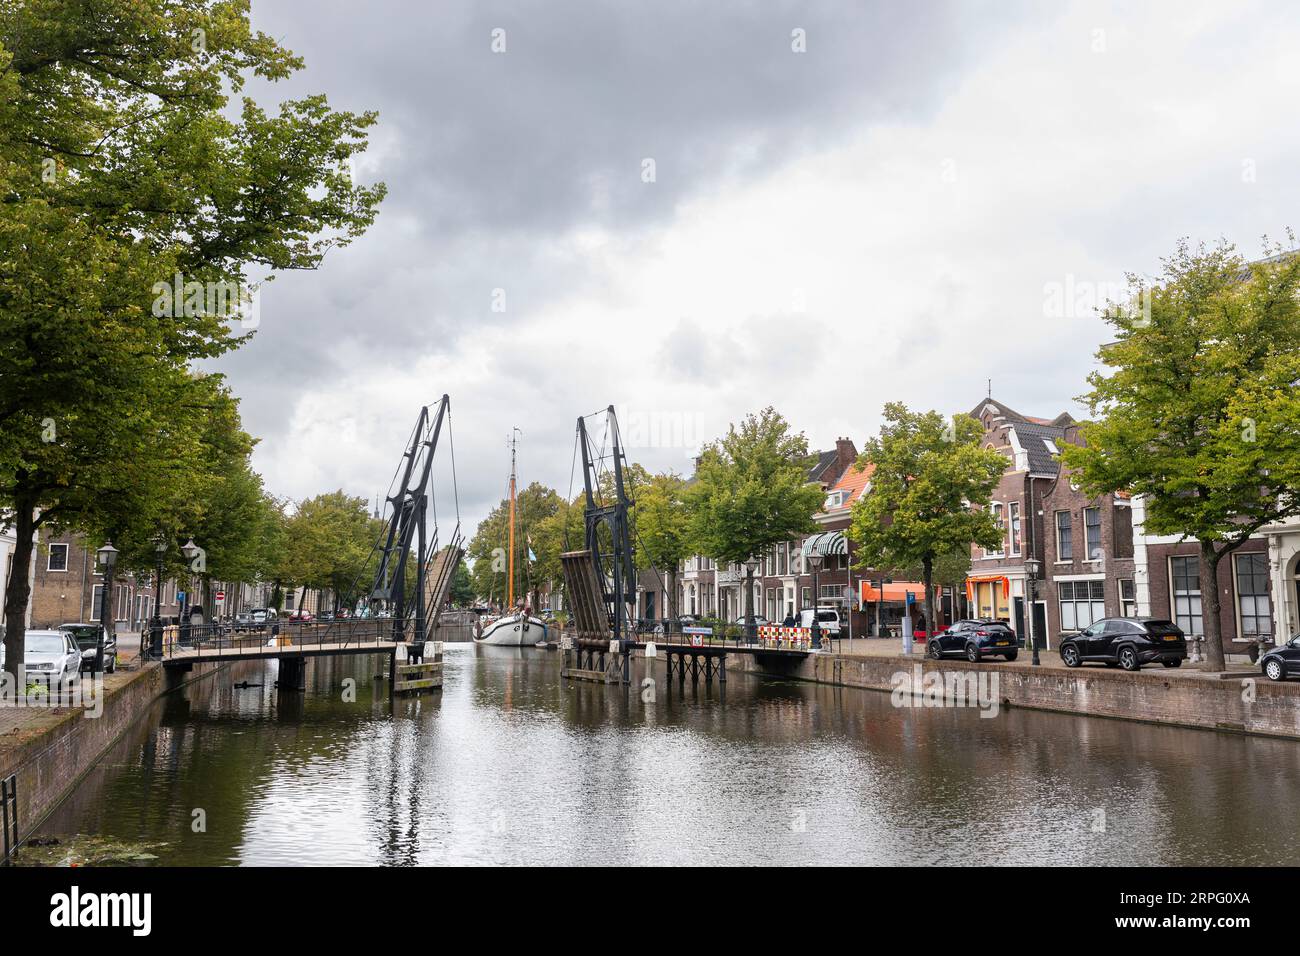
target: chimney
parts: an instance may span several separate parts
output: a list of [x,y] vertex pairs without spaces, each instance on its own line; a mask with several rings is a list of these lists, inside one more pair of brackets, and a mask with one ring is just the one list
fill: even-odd
[[848,437],[842,437],[836,439],[836,449],[841,475],[856,462],[858,456],[856,448],[853,442]]

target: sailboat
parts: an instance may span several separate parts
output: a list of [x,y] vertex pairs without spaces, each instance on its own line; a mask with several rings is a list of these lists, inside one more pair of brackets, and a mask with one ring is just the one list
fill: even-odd
[[537,617],[526,614],[523,608],[516,608],[514,594],[515,574],[514,569],[517,477],[516,472],[516,441],[512,432],[511,443],[511,469],[509,483],[509,503],[507,593],[507,606],[511,611],[485,627],[475,639],[478,644],[505,646],[531,646],[546,640],[547,629],[545,623]]

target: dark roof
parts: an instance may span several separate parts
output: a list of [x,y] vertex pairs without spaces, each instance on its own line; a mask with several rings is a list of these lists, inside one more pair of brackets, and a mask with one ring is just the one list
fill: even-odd
[[1056,475],[1059,470],[1059,461],[1044,442],[1052,441],[1058,449],[1064,442],[1065,428],[1052,425],[1041,425],[1029,422],[1013,424],[1018,440],[1026,452],[1029,462],[1029,472]]
[[829,481],[828,471],[839,462],[838,450],[832,449],[828,451],[815,452],[811,454],[816,457],[816,461],[811,465],[808,471],[808,480],[813,481]]

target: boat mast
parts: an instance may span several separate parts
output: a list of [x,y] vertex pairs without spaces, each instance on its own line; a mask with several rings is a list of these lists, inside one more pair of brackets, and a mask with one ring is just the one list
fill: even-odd
[[508,584],[507,613],[512,613],[515,605],[514,596],[515,523],[516,505],[516,443],[515,432],[511,434],[511,470],[509,488],[509,521],[508,554]]

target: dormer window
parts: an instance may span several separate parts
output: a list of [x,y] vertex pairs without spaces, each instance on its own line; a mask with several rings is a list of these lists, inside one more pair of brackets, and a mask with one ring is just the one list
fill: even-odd
[[829,509],[842,507],[844,503],[844,490],[833,490],[827,494],[825,501],[825,508]]

